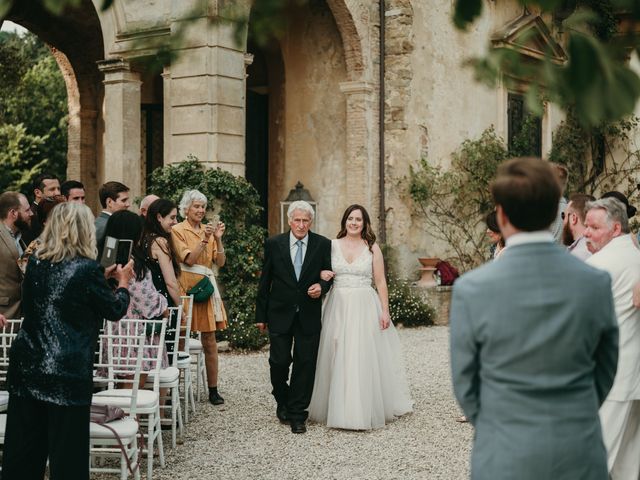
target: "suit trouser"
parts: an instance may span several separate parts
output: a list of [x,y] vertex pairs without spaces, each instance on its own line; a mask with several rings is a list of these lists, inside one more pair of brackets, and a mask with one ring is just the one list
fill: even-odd
[[[301,331],[299,317],[297,313],[291,331],[285,334],[270,332],[270,355],[269,360],[271,381],[273,388],[272,392],[279,406],[286,406],[289,418],[293,420],[306,420],[308,414],[307,409],[309,405],[313,389],[320,334],[305,334]],[[287,384],[289,377],[289,367],[293,361],[293,366],[289,383]]]
[[50,480],[89,480],[89,434],[90,406],[61,406],[24,397],[18,397],[11,395],[9,400],[3,457],[2,480],[43,480],[47,459],[49,458]]
[[608,469],[610,474],[610,478],[614,480],[637,480],[640,476],[640,400],[622,401],[605,400],[599,411],[602,428],[604,444],[607,450]]

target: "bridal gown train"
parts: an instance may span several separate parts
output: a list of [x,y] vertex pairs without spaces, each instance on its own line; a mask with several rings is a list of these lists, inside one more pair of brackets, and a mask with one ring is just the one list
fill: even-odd
[[378,295],[372,287],[372,253],[366,247],[352,263],[347,262],[343,256],[338,241],[332,240],[332,267],[335,273],[333,285],[323,304],[322,327],[313,394],[309,409],[309,419],[335,428],[357,430],[365,430],[383,427],[389,421],[412,410],[413,403],[410,396],[405,374],[399,337],[392,323],[387,329],[381,330],[379,321],[382,309]]

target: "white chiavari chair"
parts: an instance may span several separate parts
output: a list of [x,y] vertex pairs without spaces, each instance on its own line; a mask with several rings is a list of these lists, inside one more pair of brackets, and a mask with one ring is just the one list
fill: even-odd
[[193,310],[193,295],[180,297],[183,303],[183,312],[184,324],[180,330],[178,360],[178,367],[182,374],[183,380],[183,392],[184,406],[183,411],[185,424],[188,423],[189,407],[195,414],[195,399],[193,389],[193,384],[191,368],[191,356],[189,353],[189,343],[191,335],[191,330]]
[[[106,387],[106,392],[118,392],[113,401],[129,415],[125,418],[109,422],[106,426],[94,422],[90,422],[90,438],[91,472],[119,473],[121,480],[126,480],[129,476],[128,464],[133,470],[134,480],[140,480],[139,460],[140,452],[138,444],[139,424],[137,418],[137,410],[139,398],[139,383],[145,339],[144,331],[135,330],[124,334],[117,329],[115,322],[108,322],[103,332],[99,337],[97,359],[94,368],[94,385]],[[119,469],[99,461],[106,458],[119,458]],[[98,402],[94,394],[93,403],[104,405],[109,397],[101,397]],[[119,386],[131,386],[131,388],[116,389]]]
[[[144,436],[146,447],[141,450],[147,455],[147,474],[148,480],[152,480],[153,470],[153,457],[156,444],[157,446],[160,466],[165,467],[164,451],[161,430],[160,399],[160,374],[164,352],[164,342],[167,320],[122,319],[118,322],[110,322],[106,325],[114,332],[125,332],[132,335],[139,333],[146,337],[141,351],[149,353],[143,355],[143,361],[151,363],[147,373],[151,377],[152,389],[139,389],[137,393],[136,413],[141,424],[147,428]],[[127,404],[127,399],[131,394],[133,388],[137,388],[138,384],[132,386],[130,378],[127,383],[120,384],[125,388],[115,388],[117,385],[109,386],[106,390],[96,393],[93,398],[93,404],[110,405],[120,407],[128,413]]]
[[[179,331],[181,327],[182,315],[182,306],[169,308],[170,314],[167,324],[165,339],[165,348],[168,353],[169,361],[167,368],[161,368],[159,375],[159,388],[161,394],[168,391],[168,396],[161,398],[161,402],[160,409],[163,416],[161,416],[161,424],[166,424],[171,426],[172,439],[172,447],[175,448],[177,443],[176,440],[177,426],[181,437],[183,436],[183,424],[180,398],[179,394],[180,376],[180,372],[177,366],[179,349],[178,350]],[[155,381],[154,375],[150,373],[144,388],[149,388],[153,386]],[[168,409],[170,418],[166,418],[164,414]],[[170,405],[166,404],[168,399]],[[162,404],[163,399],[165,403]]]

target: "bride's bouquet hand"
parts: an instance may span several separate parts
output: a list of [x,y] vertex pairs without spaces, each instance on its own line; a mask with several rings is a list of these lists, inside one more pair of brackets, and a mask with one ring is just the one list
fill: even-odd
[[335,272],[334,272],[330,270],[322,270],[320,274],[320,278],[324,281],[329,281],[333,278],[335,277]]
[[380,317],[380,325],[382,330],[383,330],[387,329],[390,325],[390,318],[389,313],[383,311]]

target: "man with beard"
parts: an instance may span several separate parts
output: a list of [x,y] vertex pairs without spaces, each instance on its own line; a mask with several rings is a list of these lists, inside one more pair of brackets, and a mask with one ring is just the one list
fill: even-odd
[[2,274],[0,278],[0,314],[10,318],[19,318],[21,313],[21,285],[23,276],[17,262],[23,253],[26,246],[22,239],[22,233],[28,230],[31,222],[32,212],[28,200],[23,194],[16,192],[6,192],[0,195],[0,270]]
[[588,250],[586,240],[584,236],[585,225],[584,225],[586,213],[585,207],[586,203],[595,200],[593,196],[585,194],[575,194],[570,197],[569,202],[563,216],[563,230],[562,234],[563,244],[567,246],[569,252],[580,259],[585,260],[591,256],[591,252]]
[[42,233],[44,226],[37,213],[37,205],[46,199],[51,199],[61,194],[60,185],[60,181],[56,175],[49,173],[43,173],[34,178],[32,185],[34,197],[34,200],[31,204],[31,209],[32,215],[31,222],[28,229],[22,232],[23,236],[22,239],[27,246]]
[[632,303],[633,286],[640,282],[640,252],[634,244],[629,228],[627,210],[624,204],[615,198],[603,198],[586,205],[585,235],[588,248],[593,254],[585,263],[609,272],[619,334],[619,358],[614,383],[605,401],[599,410],[604,442],[607,450],[609,475],[612,480],[637,479],[640,468],[640,312]]

